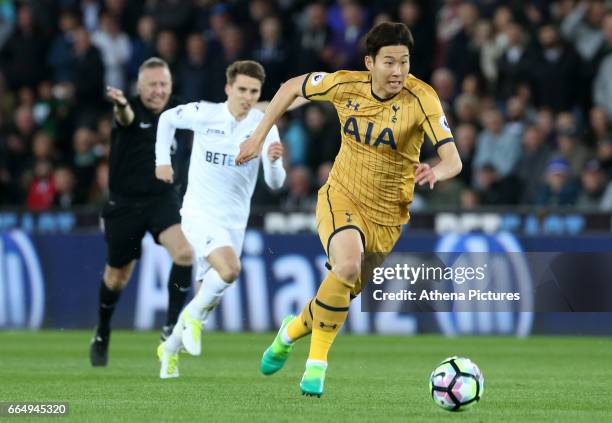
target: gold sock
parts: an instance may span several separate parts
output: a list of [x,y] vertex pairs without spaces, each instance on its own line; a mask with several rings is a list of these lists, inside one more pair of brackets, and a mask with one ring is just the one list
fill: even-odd
[[305,306],[300,314],[287,327],[287,333],[290,338],[295,341],[311,333],[312,329],[312,323],[313,319],[312,310],[312,303],[314,302],[314,298],[305,305]]
[[313,315],[312,332],[309,359],[327,362],[327,356],[336,336],[340,330],[347,317],[350,301],[350,289],[351,284],[340,279],[331,270],[322,283],[311,305]]

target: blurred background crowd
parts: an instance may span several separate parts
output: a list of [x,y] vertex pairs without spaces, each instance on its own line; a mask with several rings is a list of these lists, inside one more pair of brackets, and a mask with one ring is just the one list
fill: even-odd
[[[284,80],[306,72],[363,69],[363,38],[373,24],[388,20],[405,22],[417,41],[411,59],[411,73],[434,86],[444,107],[464,164],[460,177],[436,185],[436,190],[417,190],[412,210],[473,209],[488,206],[517,206],[576,207],[593,211],[612,211],[612,2],[600,0],[518,1],[476,0],[404,0],[354,1],[251,0],[220,2],[201,0],[0,0],[0,205],[39,210],[87,205],[98,207],[107,199],[108,159],[112,123],[111,104],[103,97],[106,84],[133,94],[138,67],[147,57],[158,56],[169,62],[174,78],[174,93],[185,102],[200,100],[224,101],[225,68],[235,60],[248,58],[262,62],[268,75],[261,100],[269,100]],[[283,192],[274,194],[258,187],[254,200],[256,205],[289,210],[312,210],[317,189],[326,179],[339,146],[340,129],[335,111],[323,103],[312,103],[286,115],[278,124],[287,152],[288,181]],[[184,178],[190,148],[188,141],[180,143],[176,161]],[[426,140],[422,159],[435,162],[435,153]]]

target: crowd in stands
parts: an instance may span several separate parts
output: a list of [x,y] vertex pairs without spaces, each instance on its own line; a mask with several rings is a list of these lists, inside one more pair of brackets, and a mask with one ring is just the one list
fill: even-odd
[[[249,0],[224,2],[200,0],[50,0],[20,1],[0,0],[0,207],[16,206],[34,210],[103,204],[108,194],[108,155],[113,122],[110,103],[104,95],[107,84],[133,94],[139,65],[153,55],[168,61],[174,79],[174,93],[183,101],[224,101],[225,68],[236,59],[252,59],[264,64],[267,75],[261,100],[269,100],[284,80],[310,71],[363,70],[363,38],[372,25],[389,20],[405,22],[414,34],[415,46],[411,58],[411,73],[431,84],[440,97],[463,161],[463,171],[458,178],[437,184],[435,190],[417,189],[412,210],[475,209],[484,206],[569,206],[591,211],[612,211],[612,2],[603,0],[511,1],[483,0],[403,0],[357,1]],[[311,103],[284,116],[278,124],[287,154],[288,181],[282,193],[270,193],[258,186],[254,200],[257,205],[293,210],[310,210],[315,205],[316,189],[325,182],[339,146],[340,130],[336,112],[326,104]],[[188,140],[178,149],[177,162],[184,176],[190,149]],[[435,163],[435,151],[425,139],[422,160]]]

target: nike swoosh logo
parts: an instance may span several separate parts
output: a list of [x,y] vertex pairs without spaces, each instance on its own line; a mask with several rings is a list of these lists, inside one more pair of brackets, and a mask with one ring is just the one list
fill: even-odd
[[153,125],[150,123],[146,123],[140,122],[139,126],[143,129],[147,129],[151,127]]

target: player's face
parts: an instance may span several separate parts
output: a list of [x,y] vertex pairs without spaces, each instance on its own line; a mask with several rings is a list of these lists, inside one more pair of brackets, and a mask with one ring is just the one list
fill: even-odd
[[149,109],[157,113],[162,111],[166,105],[172,92],[172,83],[170,73],[166,68],[160,67],[143,69],[139,75],[137,87],[139,95],[143,104]]
[[239,74],[231,85],[227,83],[225,89],[228,99],[228,106],[234,115],[241,116],[249,112],[249,111],[257,102],[261,94],[261,83],[258,79],[244,75]]
[[388,98],[400,92],[405,80],[408,76],[410,68],[409,56],[409,52],[407,47],[403,45],[381,47],[375,58],[366,55],[365,62],[366,66],[372,75],[372,81],[374,93],[383,98]]

